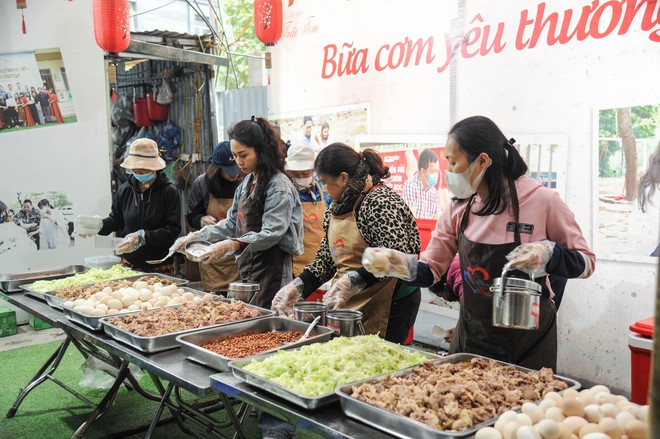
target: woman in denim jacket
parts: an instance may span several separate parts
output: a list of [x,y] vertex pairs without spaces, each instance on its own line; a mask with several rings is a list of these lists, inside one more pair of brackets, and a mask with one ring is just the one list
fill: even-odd
[[229,130],[231,151],[240,169],[246,176],[235,193],[232,205],[225,219],[176,240],[171,250],[182,252],[190,241],[200,239],[214,243],[200,257],[202,263],[209,263],[224,257],[236,257],[241,279],[260,283],[260,289],[252,302],[258,306],[270,309],[272,298],[280,288],[292,279],[292,256],[303,253],[303,222],[302,209],[296,189],[284,173],[284,155],[280,147],[280,138],[267,120],[253,117],[249,120],[242,120]]

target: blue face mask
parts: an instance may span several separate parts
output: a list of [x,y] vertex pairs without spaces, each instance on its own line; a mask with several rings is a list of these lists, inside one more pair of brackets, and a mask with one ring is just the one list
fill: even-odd
[[438,174],[436,173],[434,174],[429,174],[427,178],[427,183],[430,185],[428,186],[434,187],[436,184],[438,180]]
[[150,181],[154,178],[154,174],[153,173],[141,174],[134,173],[133,176],[140,182],[144,184],[148,183]]

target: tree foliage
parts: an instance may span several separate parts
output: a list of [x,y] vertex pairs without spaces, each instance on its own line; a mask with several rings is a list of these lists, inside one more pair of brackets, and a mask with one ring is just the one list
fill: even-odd
[[[265,47],[263,43],[256,37],[253,24],[253,11],[254,9],[252,0],[227,0],[222,4],[223,18],[230,52],[241,54],[248,54],[259,51],[263,51]],[[222,72],[218,75],[218,79],[222,84],[224,89],[228,90],[247,87],[249,83],[248,58],[242,56],[232,55],[230,65]]]
[[[620,139],[619,129],[617,125],[617,113],[615,109],[599,111],[599,150],[599,177],[608,177],[621,176],[621,169],[613,169],[610,165],[610,160],[612,156],[624,154],[620,140],[604,140],[607,139]],[[635,139],[639,139],[653,137],[660,118],[660,105],[648,105],[642,106],[631,107],[631,116],[633,128],[633,132]]]

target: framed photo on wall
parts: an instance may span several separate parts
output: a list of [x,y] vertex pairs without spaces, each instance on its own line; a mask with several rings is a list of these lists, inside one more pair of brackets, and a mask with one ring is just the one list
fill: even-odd
[[657,263],[660,219],[660,103],[598,110],[595,114],[595,130],[597,137],[594,142],[595,172],[596,177],[594,198],[595,250],[600,258]]

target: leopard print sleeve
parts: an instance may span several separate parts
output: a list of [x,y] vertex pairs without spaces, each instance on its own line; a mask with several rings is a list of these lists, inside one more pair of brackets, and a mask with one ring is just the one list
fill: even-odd
[[384,247],[410,254],[418,254],[421,249],[421,242],[418,228],[413,215],[411,211],[400,196],[390,188],[385,185],[374,189],[368,193],[358,211],[357,226],[366,242],[370,247]]
[[317,252],[315,259],[306,266],[304,270],[312,273],[320,285],[331,279],[336,274],[336,268],[332,259],[328,243],[328,228],[330,217],[330,209],[326,209],[324,217],[323,228],[324,226],[324,236],[320,244],[319,250]]

